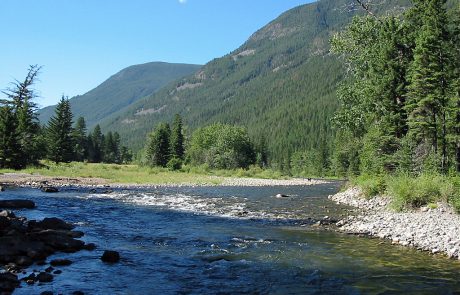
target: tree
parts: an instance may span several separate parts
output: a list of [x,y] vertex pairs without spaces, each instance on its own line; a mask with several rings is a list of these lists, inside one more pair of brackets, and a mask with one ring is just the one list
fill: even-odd
[[95,163],[99,163],[102,161],[103,157],[103,153],[102,149],[103,143],[103,136],[99,124],[94,127],[93,132],[88,135],[89,151],[89,161]]
[[[412,139],[419,145],[430,145],[432,153],[437,154],[440,147],[442,156],[441,169],[445,171],[447,163],[447,143],[446,138],[447,134],[446,115],[447,97],[446,93],[448,76],[447,72],[448,66],[448,55],[447,51],[448,45],[447,17],[445,9],[445,0],[419,0],[414,3],[421,12],[419,16],[422,20],[423,24],[415,40],[416,46],[414,50],[414,58],[409,70],[410,72],[410,83],[408,97],[408,103],[406,107],[408,113],[409,133]],[[423,158],[430,154],[421,154]]]
[[169,124],[165,123],[160,123],[153,132],[149,134],[147,143],[145,149],[145,161],[147,165],[151,167],[156,166],[165,167],[170,159],[171,155],[170,148],[170,140],[171,132]]
[[74,146],[74,152],[75,160],[78,161],[83,161],[88,158],[88,148],[86,123],[84,117],[79,117],[77,120],[73,129],[72,135]]
[[171,156],[181,160],[184,160],[184,139],[182,127],[182,119],[179,114],[176,114],[175,117],[172,127],[171,134],[170,142],[171,146]]
[[20,148],[19,135],[17,129],[16,120],[12,108],[9,106],[2,106],[0,109],[0,168],[7,168],[20,169],[25,167],[25,163],[22,159],[21,146]]
[[74,146],[72,138],[72,114],[68,98],[62,97],[56,108],[54,116],[50,119],[47,130],[48,156],[49,159],[57,163],[64,162],[72,162]]
[[19,160],[25,164],[37,164],[42,154],[41,147],[38,141],[37,137],[40,128],[37,117],[37,104],[33,101],[36,96],[33,86],[41,68],[36,65],[31,65],[25,79],[21,82],[17,80],[7,90],[2,92],[8,97],[4,100],[0,100],[0,104],[10,106],[17,122],[16,126],[19,138],[20,149],[17,151],[23,153]]
[[212,168],[225,169],[246,168],[255,163],[256,157],[254,147],[245,128],[222,124],[211,124],[213,125],[198,129],[193,133],[188,154],[189,154],[192,164],[198,165],[205,164]]

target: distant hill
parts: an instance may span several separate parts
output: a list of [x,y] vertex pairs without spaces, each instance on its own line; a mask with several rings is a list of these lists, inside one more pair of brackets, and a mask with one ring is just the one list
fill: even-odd
[[[329,53],[329,38],[336,32],[343,29],[353,16],[363,11],[358,8],[349,7],[351,0],[322,0],[315,3],[303,5],[288,11],[255,33],[240,47],[226,56],[212,60],[199,71],[173,83],[154,94],[138,101],[126,109],[126,112],[111,116],[101,122],[103,130],[117,130],[128,145],[136,150],[142,148],[147,133],[160,121],[171,121],[175,113],[181,114],[189,131],[212,122],[221,122],[247,126],[252,137],[257,140],[263,135],[266,139],[273,158],[280,160],[286,155],[298,150],[307,150],[330,144],[333,132],[331,128],[330,120],[338,105],[335,92],[337,84],[342,80],[344,72],[340,62]],[[401,8],[407,1],[389,0],[378,6],[379,11],[386,11]]]
[[[151,62],[143,64],[130,66],[120,71],[92,90],[83,95],[77,96],[70,99],[73,114],[75,119],[81,116],[85,117],[88,127],[92,127],[108,116],[115,114],[139,99],[153,93],[170,82],[200,70],[201,65],[179,64],[175,64],[160,62]],[[46,123],[54,113],[55,106],[50,106],[44,108],[39,111],[39,118],[42,123]]]

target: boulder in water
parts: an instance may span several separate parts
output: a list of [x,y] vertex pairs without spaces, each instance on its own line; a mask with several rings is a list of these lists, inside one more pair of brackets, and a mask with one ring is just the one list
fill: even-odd
[[119,261],[120,259],[120,257],[119,252],[110,250],[105,250],[101,258],[102,261],[111,263],[115,263]]
[[36,207],[35,203],[33,201],[27,200],[22,200],[15,199],[11,200],[0,200],[0,208],[11,209],[32,209]]
[[40,188],[42,192],[51,193],[56,193],[60,191],[55,187],[51,186],[50,186],[41,186]]
[[281,194],[280,193],[275,196],[277,198],[286,198],[291,197],[289,195]]

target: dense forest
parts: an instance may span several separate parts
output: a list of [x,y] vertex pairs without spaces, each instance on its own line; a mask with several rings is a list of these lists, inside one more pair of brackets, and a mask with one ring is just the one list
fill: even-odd
[[35,65],[29,68],[27,75],[23,82],[15,81],[4,93],[7,98],[0,101],[0,168],[21,169],[31,165],[39,165],[39,160],[48,159],[57,163],[76,161],[115,163],[131,162],[132,158],[130,151],[126,147],[120,146],[120,135],[116,132],[103,135],[98,124],[91,133],[87,134],[86,123],[84,117],[79,117],[73,126],[73,117],[69,100],[63,96],[55,109],[55,113],[51,118],[46,126],[41,126],[37,118],[37,107],[34,101],[36,97],[33,86],[41,68]]
[[333,158],[333,167],[337,174],[376,174],[402,172],[417,175],[427,172],[456,173],[460,170],[460,7],[447,11],[445,0],[413,0],[413,6],[402,14],[377,17],[370,11],[368,16],[355,18],[345,31],[336,34],[332,40],[332,50],[341,56],[347,68],[348,75],[339,88],[338,93],[341,106],[334,119],[338,130]]

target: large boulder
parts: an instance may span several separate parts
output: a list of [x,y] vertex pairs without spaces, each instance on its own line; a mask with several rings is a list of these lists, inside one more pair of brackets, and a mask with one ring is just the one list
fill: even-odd
[[102,261],[110,263],[115,263],[119,261],[120,259],[120,257],[119,252],[110,250],[105,250],[101,258]]
[[67,223],[61,219],[53,217],[54,218],[45,218],[41,221],[36,222],[38,221],[31,220],[28,224],[29,228],[51,229],[56,230],[72,230],[75,226],[71,224]]
[[36,207],[35,203],[33,201],[27,200],[14,199],[12,200],[0,200],[0,208],[9,209],[32,209]]
[[40,188],[42,192],[51,193],[55,193],[59,192],[58,188],[51,186],[41,186]]
[[0,293],[3,294],[8,294],[5,292],[13,292],[15,288],[16,288],[20,285],[20,281],[19,281],[17,276],[11,273],[7,272],[8,273],[0,273]]

